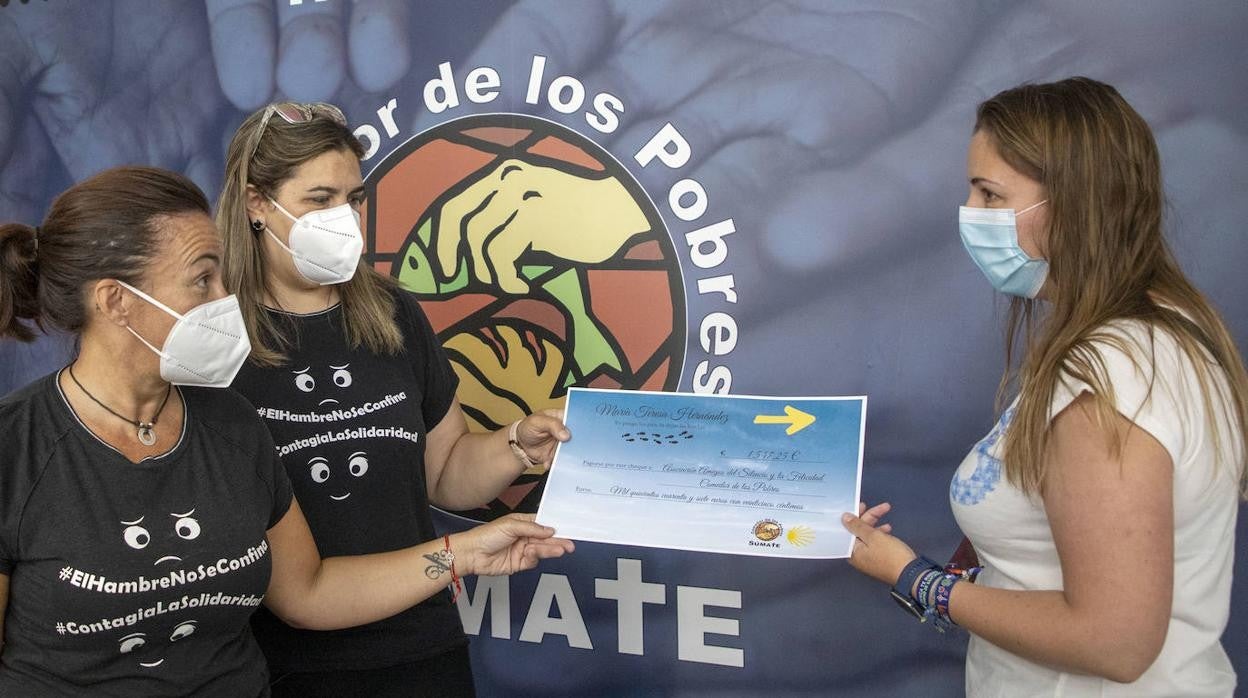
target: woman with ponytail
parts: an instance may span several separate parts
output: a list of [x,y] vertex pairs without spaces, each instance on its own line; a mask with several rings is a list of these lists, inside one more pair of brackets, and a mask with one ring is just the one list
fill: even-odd
[[261,604],[291,626],[327,630],[377,621],[424,601],[468,574],[509,574],[573,548],[528,517],[507,517],[465,532],[369,556],[321,558],[266,427],[246,400],[227,388],[252,350],[238,301],[225,291],[220,267],[224,253],[204,195],[186,177],[154,168],[123,167],[101,173],[63,192],[39,227],[11,224],[0,227],[0,336],[30,341],[41,328],[56,328],[76,336],[77,354],[68,366],[0,400],[0,695],[267,696],[270,692],[265,660],[247,621]]

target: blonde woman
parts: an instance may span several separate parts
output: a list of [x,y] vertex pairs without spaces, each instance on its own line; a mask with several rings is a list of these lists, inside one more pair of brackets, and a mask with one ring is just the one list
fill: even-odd
[[[893,587],[894,598],[925,621],[962,626],[971,633],[965,686],[969,696],[1231,696],[1237,680],[1220,641],[1229,613],[1234,536],[1239,496],[1244,490],[1248,375],[1222,319],[1179,269],[1162,236],[1163,198],[1158,153],[1148,126],[1112,87],[1083,77],[1007,90],[980,105],[968,157],[969,198],[960,213],[960,236],[973,259],[997,289],[1013,296],[1003,393],[1017,392],[995,427],[966,457],[952,480],[951,499],[956,518],[973,545],[983,569],[944,569],[917,555],[880,522],[888,503],[845,516],[846,526],[858,537],[850,564]],[[1011,360],[1020,337],[1021,360]]]
[[[544,414],[531,415],[494,434],[470,434],[455,394],[457,379],[416,299],[359,259],[363,243],[358,211],[364,195],[359,163],[363,150],[336,106],[287,102],[271,105],[247,117],[228,148],[225,183],[216,220],[224,237],[226,285],[239,299],[252,342],[251,358],[233,383],[266,421],[323,555],[375,553],[435,539],[429,504],[457,511],[490,502],[527,467],[550,460],[556,443],[571,436],[558,418]],[[252,626],[269,660],[275,695],[473,695],[465,637],[450,593],[442,593],[413,608],[367,626],[329,633],[297,629],[271,614],[258,614]]]

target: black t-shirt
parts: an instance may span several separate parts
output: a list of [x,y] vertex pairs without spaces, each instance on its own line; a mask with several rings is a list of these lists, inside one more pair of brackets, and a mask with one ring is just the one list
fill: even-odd
[[135,464],[91,433],[76,417],[52,374],[0,401],[0,572],[11,577],[0,666],[0,695],[267,696],[267,671],[247,622],[267,590],[272,565],[265,532],[287,512],[291,499],[290,483],[272,452],[272,440],[243,398],[226,389],[181,388],[186,417],[178,444],[164,455]]
[[[396,318],[404,338],[404,351],[395,355],[379,355],[362,346],[351,350],[344,334],[341,306],[305,316],[269,311],[281,328],[296,339],[283,366],[266,369],[247,363],[232,386],[250,400],[267,423],[322,557],[383,552],[411,546],[434,539],[425,478],[425,436],[449,412],[458,380],[414,296],[396,291]],[[414,607],[379,622],[337,631],[310,631],[291,628],[263,609],[253,617],[253,628],[274,672],[378,668],[430,657],[467,642],[457,612],[445,591]]]

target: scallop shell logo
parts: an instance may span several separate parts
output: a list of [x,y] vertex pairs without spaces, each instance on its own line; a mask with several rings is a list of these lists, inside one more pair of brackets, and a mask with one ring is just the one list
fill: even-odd
[[786,540],[795,547],[804,547],[814,542],[816,536],[814,530],[807,526],[799,525],[791,528],[785,536]]
[[783,533],[783,528],[779,522],[769,519],[765,519],[756,523],[753,529],[754,536],[760,540],[765,542],[769,542],[778,538]]

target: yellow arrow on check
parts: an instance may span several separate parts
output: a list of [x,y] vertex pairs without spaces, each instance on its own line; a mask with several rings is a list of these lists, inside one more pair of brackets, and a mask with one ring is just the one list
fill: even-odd
[[785,434],[790,436],[812,424],[817,420],[814,416],[791,406],[787,405],[784,407],[785,415],[755,415],[754,424],[789,424]]

